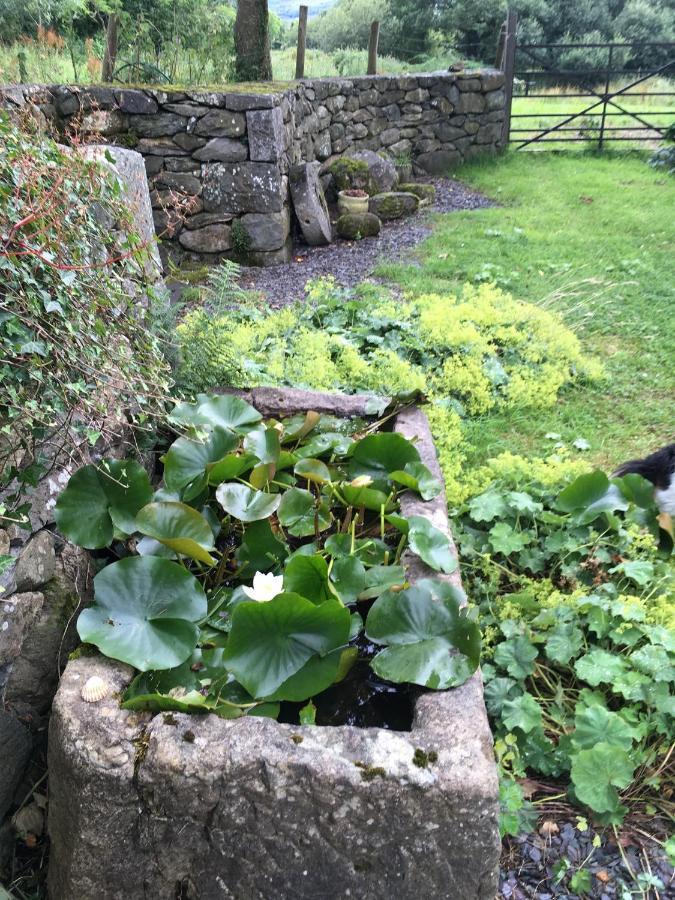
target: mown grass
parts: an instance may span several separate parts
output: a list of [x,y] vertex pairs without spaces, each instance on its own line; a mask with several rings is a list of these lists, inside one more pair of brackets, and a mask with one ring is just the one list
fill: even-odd
[[610,469],[629,456],[641,455],[675,438],[675,179],[646,165],[644,157],[580,153],[540,154],[511,151],[498,161],[491,160],[465,167],[458,176],[496,201],[493,208],[437,216],[434,234],[422,245],[416,262],[381,264],[378,274],[416,292],[455,292],[465,283],[491,279],[518,297],[558,311],[581,337],[587,350],[605,363],[605,380],[568,389],[551,410],[494,413],[468,422],[468,441],[473,447],[471,462],[476,463],[505,450],[527,454],[549,453],[555,441],[546,434],[560,434],[563,441],[588,440],[593,461]]

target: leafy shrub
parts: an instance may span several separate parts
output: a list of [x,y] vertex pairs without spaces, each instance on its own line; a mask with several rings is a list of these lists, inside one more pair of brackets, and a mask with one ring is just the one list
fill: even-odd
[[135,232],[117,181],[75,153],[67,153],[51,140],[26,133],[0,117],[0,490],[5,492],[0,514],[23,525],[26,511],[21,492],[25,485],[34,485],[49,463],[47,448],[68,441],[68,430],[96,441],[102,418],[133,418],[139,425],[161,406],[169,375],[158,338],[152,333],[152,316],[136,302],[143,294],[158,303],[143,269],[148,253]]
[[375,290],[360,296],[337,289],[330,278],[310,284],[306,302],[268,314],[250,304],[240,304],[213,318],[198,310],[187,315],[177,331],[185,362],[177,378],[186,390],[205,390],[217,385],[252,386],[263,384],[286,384],[317,389],[388,394],[417,388],[434,401],[429,412],[444,467],[450,500],[461,500],[463,488],[457,477],[462,458],[462,419],[503,405],[510,408],[543,407],[553,404],[562,388],[580,378],[598,376],[600,367],[583,355],[577,338],[554,314],[518,300],[489,284],[465,287],[461,296],[426,295],[397,302]]
[[[361,655],[375,673],[389,681],[442,689],[462,684],[479,666],[480,640],[477,624],[461,610],[462,592],[435,577],[407,584],[405,547],[436,572],[453,573],[458,565],[448,536],[423,515],[404,516],[398,501],[399,492],[409,488],[428,501],[442,490],[412,442],[397,433],[380,431],[378,421],[351,435],[360,422],[338,422],[311,412],[282,420],[263,421],[261,414],[239,397],[200,395],[194,404],[182,403],[172,411],[172,422],[183,432],[165,452],[163,485],[154,493],[147,474],[134,460],[105,460],[75,472],[56,505],[56,523],[69,540],[91,549],[102,549],[122,540],[138,554],[122,556],[101,569],[95,579],[95,602],[78,617],[78,634],[107,655],[133,665],[140,672],[124,695],[124,707],[207,712],[230,718],[251,714],[277,716],[280,700],[304,702],[343,679]],[[373,657],[361,641],[364,628],[369,641],[384,648]],[[414,611],[416,641],[410,636],[410,617]]]
[[611,480],[597,470],[576,477],[562,490],[548,479],[554,469],[536,471],[504,460],[493,468],[493,478],[461,508],[457,522],[464,581],[472,600],[479,606],[486,647],[483,666],[486,702],[496,738],[496,748],[504,778],[503,831],[515,833],[527,826],[527,807],[513,778],[529,773],[570,782],[570,797],[590,808],[599,822],[618,824],[633,805],[646,803],[667,813],[659,790],[667,777],[666,763],[675,711],[675,643],[673,639],[675,580],[671,535],[658,527],[652,485],[635,474]]

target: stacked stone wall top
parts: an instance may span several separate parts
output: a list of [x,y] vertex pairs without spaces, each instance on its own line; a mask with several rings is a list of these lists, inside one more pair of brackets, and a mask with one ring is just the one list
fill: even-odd
[[288,171],[297,163],[327,160],[350,149],[368,149],[411,160],[418,172],[441,173],[480,153],[496,152],[500,147],[504,108],[504,74],[498,70],[485,70],[317,79],[276,85],[269,92],[251,91],[172,90],[115,86],[15,86],[0,89],[0,104],[14,109],[31,106],[63,136],[75,130],[87,140],[130,146],[143,154],[150,189],[154,221],[165,254],[212,259],[237,255],[232,223],[237,219],[248,236],[248,249],[261,264],[289,260],[291,252]]

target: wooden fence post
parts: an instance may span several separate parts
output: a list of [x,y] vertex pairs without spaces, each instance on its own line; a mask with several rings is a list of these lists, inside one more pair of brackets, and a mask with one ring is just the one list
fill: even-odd
[[495,68],[502,69],[503,65],[504,46],[505,42],[506,28],[506,23],[503,23],[499,33],[495,58]]
[[503,58],[503,68],[505,79],[505,115],[502,130],[501,143],[503,148],[507,147],[509,139],[513,90],[513,85],[515,70],[517,15],[514,10],[509,9],[506,22]]
[[300,79],[304,77],[305,56],[308,10],[308,6],[304,5],[300,5],[299,9],[298,32],[296,58],[295,78]]
[[368,54],[367,75],[375,75],[377,72],[377,57],[380,25],[379,21],[376,20],[371,23],[371,27],[368,46]]

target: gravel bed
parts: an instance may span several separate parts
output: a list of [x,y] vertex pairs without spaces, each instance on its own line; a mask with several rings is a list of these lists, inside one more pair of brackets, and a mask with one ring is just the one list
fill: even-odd
[[294,249],[293,260],[289,263],[267,268],[243,268],[240,282],[242,287],[262,292],[272,307],[280,307],[303,298],[305,282],[331,274],[342,287],[352,287],[371,274],[381,259],[389,261],[406,260],[406,251],[417,245],[432,233],[428,214],[483,208],[495,205],[488,198],[459,182],[445,178],[422,178],[417,181],[433,184],[436,188],[436,202],[411,218],[384,223],[379,236],[352,242],[338,240],[325,247],[310,247],[298,240]]
[[[649,882],[637,883],[628,869],[612,832],[608,831],[600,837],[600,847],[593,846],[593,839],[596,833],[591,828],[580,832],[572,822],[550,821],[548,833],[545,825],[537,831],[505,840],[501,859],[499,892],[495,900],[576,900],[580,897],[596,900],[622,900],[625,891],[632,891],[634,900],[675,900],[675,873],[664,852],[658,844],[646,838],[639,846],[632,844],[623,848],[623,852],[635,876],[651,874],[660,880],[664,887],[650,887]],[[586,869],[590,874],[590,892],[581,894],[572,892],[569,879],[577,869]],[[556,864],[566,859],[569,866],[562,878],[558,878]]]

